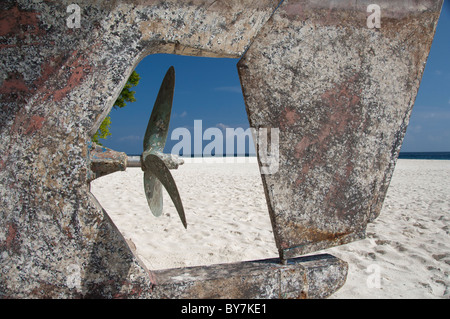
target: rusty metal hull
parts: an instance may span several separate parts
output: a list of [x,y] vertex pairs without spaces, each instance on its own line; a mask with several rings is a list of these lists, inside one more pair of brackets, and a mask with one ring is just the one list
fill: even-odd
[[272,259],[197,267],[193,267],[155,271],[156,284],[153,288],[153,298],[175,298],[179,299],[190,298],[221,299],[249,299],[253,298],[276,299],[308,299],[327,298],[343,286],[346,280],[348,269],[347,263],[331,255],[317,255],[292,259],[285,265],[280,264],[278,259]]
[[378,216],[395,166],[433,38],[441,7],[443,1],[377,1],[381,11],[381,26],[370,28],[368,8],[370,1],[310,1],[286,0],[264,26],[238,65],[250,126],[256,128],[264,127],[279,128],[279,169],[275,174],[262,174],[262,178],[275,236],[281,258],[286,258],[345,243],[365,237],[366,224]]
[[157,280],[133,252],[108,215],[88,190],[90,166],[88,143],[108,113],[132,71],[142,58],[150,54],[164,53],[216,57],[243,57],[239,69],[251,126],[279,128],[280,160],[278,172],[262,176],[280,257],[285,258],[363,237],[366,223],[377,216],[389,183],[430,46],[442,1],[381,1],[381,29],[366,29],[366,1],[285,1],[278,8],[279,0],[196,0],[112,1],[106,0],[50,1],[6,0],[0,2],[0,113],[0,298],[151,298]]
[[[78,13],[71,1],[49,1],[7,0],[0,2],[0,55],[2,62],[0,73],[0,266],[0,298],[149,298],[154,280],[152,274],[132,251],[119,231],[109,217],[89,191],[88,174],[90,163],[88,159],[88,142],[111,109],[114,102],[135,66],[144,56],[155,53],[167,53],[204,56],[239,57],[279,2],[270,0],[254,1],[229,0],[223,1],[181,1],[175,0],[139,1],[80,0],[75,2],[79,7]],[[70,22],[77,21],[78,14],[79,28]]]

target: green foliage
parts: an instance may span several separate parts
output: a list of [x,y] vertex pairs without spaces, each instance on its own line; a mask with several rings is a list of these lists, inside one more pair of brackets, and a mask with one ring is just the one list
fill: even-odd
[[101,124],[98,130],[92,138],[92,142],[94,142],[99,145],[102,145],[99,140],[100,139],[105,139],[112,134],[109,131],[109,130],[111,123],[111,118],[109,114],[108,115]]
[[[130,89],[138,85],[140,78],[139,74],[134,70],[128,79],[128,80],[114,104],[113,107],[114,109],[121,108],[125,107],[127,102],[131,103],[136,101],[135,96],[134,98],[135,91],[131,91]],[[105,139],[112,134],[109,131],[111,123],[111,118],[109,114],[104,120],[100,126],[99,130],[96,132],[91,140],[97,144],[102,145],[99,139]]]
[[121,93],[115,102],[113,106],[115,109],[119,108],[123,108],[126,104],[126,102],[135,102],[136,100],[134,97],[135,91],[133,91],[129,90],[133,87],[138,85],[140,78],[139,74],[135,71],[134,70],[128,79],[128,80],[126,84],[122,90]]

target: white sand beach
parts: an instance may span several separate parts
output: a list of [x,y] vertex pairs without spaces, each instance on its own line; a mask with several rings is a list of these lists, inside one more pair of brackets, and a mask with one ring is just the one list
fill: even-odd
[[[91,190],[110,216],[125,238],[134,242],[137,254],[150,270],[188,266],[203,265],[278,257],[256,159],[252,158],[243,163],[187,163],[172,171],[184,205],[189,228],[185,230],[167,193],[164,193],[164,214],[157,219],[149,211],[143,189],[143,174],[140,168],[130,168],[92,181]],[[348,262],[349,272],[346,284],[330,298],[450,298],[450,161],[440,160],[399,160],[380,216],[374,223],[368,225],[366,239],[316,253],[327,252]]]

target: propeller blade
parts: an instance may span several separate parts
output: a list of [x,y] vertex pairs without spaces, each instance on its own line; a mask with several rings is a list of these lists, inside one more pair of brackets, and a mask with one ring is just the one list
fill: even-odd
[[168,133],[175,85],[175,71],[172,65],[168,70],[161,85],[160,89],[151,114],[144,138],[143,145],[144,151],[150,150],[158,152],[163,152]]
[[152,172],[147,169],[144,173],[144,189],[148,204],[150,209],[154,216],[158,217],[161,216],[163,208],[162,184]]
[[[145,182],[145,174],[149,173],[154,175],[162,184],[165,188],[170,196],[176,208],[184,227],[187,228],[187,224],[185,216],[184,210],[178,190],[174,180],[169,170],[162,160],[156,154],[149,153],[143,154],[144,176],[144,184]],[[146,190],[146,196],[147,194],[147,188]],[[147,198],[150,203],[148,196]]]

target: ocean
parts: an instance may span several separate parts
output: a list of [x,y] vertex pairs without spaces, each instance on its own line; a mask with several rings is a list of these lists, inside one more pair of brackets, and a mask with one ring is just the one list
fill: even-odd
[[399,159],[418,159],[437,160],[450,160],[450,152],[400,152],[399,157]]
[[[437,160],[450,160],[450,152],[400,152],[399,157],[399,159],[416,159]],[[234,157],[242,156],[247,157],[253,157],[257,155],[253,154],[249,154],[241,155],[235,154]],[[191,155],[191,157],[203,157],[201,156],[195,155]],[[232,157],[234,156],[228,155],[226,156],[228,157]],[[212,157],[210,156],[202,156],[205,157]]]
[[[399,157],[399,159],[413,159],[438,160],[450,160],[450,152],[400,152]],[[253,154],[249,154],[241,155],[236,154],[233,156],[228,155],[225,157],[254,157],[257,155]],[[212,157],[210,156],[189,155],[191,156],[184,156],[187,157]],[[141,155],[139,154],[133,154],[128,156],[135,156],[139,157]]]

